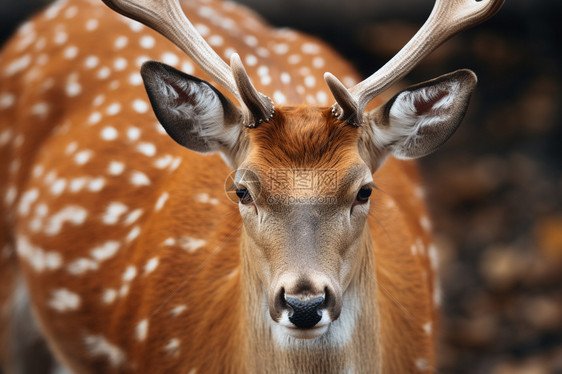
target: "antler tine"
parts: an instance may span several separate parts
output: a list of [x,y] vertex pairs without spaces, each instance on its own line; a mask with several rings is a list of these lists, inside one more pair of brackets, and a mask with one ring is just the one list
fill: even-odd
[[[208,44],[198,32],[185,15],[178,0],[101,0],[108,6],[122,15],[140,22],[160,33],[176,45],[185,53],[213,79],[235,96],[243,108],[243,123],[250,128],[264,121],[269,121],[269,117],[255,117],[259,113],[270,113],[274,110],[270,100],[261,100],[263,107],[259,110],[250,111],[247,104],[243,99],[245,95],[239,92],[238,88],[231,69],[222,59]],[[250,85],[252,90],[257,92],[254,87]]]
[[[506,0],[437,0],[428,19],[415,35],[394,57],[375,73],[349,90],[350,95],[355,101],[356,112],[344,109],[350,107],[348,97],[335,97],[337,102],[333,108],[333,112],[341,119],[358,125],[362,124],[362,116],[366,106],[371,100],[409,72],[426,56],[444,42],[457,33],[483,22],[498,12]],[[333,86],[333,81],[327,83]],[[341,106],[340,101],[346,104]]]

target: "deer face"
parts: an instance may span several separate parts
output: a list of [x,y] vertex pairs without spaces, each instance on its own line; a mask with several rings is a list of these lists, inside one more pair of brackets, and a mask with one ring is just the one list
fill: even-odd
[[288,335],[298,338],[314,338],[324,334],[341,313],[345,293],[360,263],[366,235],[366,220],[369,210],[369,197],[374,186],[372,175],[388,155],[403,158],[416,158],[432,152],[448,139],[457,128],[463,116],[476,79],[471,71],[461,70],[403,91],[381,107],[363,115],[366,120],[361,128],[336,118],[329,108],[278,108],[271,120],[255,128],[244,128],[240,110],[209,84],[164,65],[152,62],[144,65],[142,72],[149,97],[158,118],[171,137],[184,147],[200,152],[220,152],[236,172],[234,187],[239,199],[239,209],[244,225],[244,257],[251,260],[250,268],[259,280],[266,295],[269,312],[273,322],[281,326]]
[[249,131],[249,153],[240,168],[235,182],[240,199],[239,207],[247,235],[249,256],[254,260],[255,272],[268,296],[269,314],[274,321],[284,327],[291,336],[303,338],[314,338],[325,332],[331,322],[339,317],[342,306],[342,297],[359,262],[358,255],[369,206],[369,196],[373,187],[370,169],[360,156],[358,150],[359,128],[346,125],[335,119],[327,108],[285,108],[279,110],[270,123]]

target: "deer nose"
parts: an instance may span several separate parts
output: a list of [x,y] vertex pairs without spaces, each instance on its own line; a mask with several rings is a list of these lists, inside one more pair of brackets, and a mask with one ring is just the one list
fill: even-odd
[[325,297],[321,296],[310,300],[302,300],[297,298],[289,297],[285,299],[287,305],[289,309],[289,319],[296,327],[304,329],[313,327],[322,319],[322,311],[319,309],[324,306]]

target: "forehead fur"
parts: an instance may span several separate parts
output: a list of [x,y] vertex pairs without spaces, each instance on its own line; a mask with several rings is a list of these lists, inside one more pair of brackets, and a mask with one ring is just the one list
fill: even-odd
[[330,108],[298,107],[282,107],[276,111],[272,120],[254,129],[249,130],[251,153],[250,160],[267,167],[304,168],[338,168],[343,167],[356,160],[359,128],[341,122],[332,115]]

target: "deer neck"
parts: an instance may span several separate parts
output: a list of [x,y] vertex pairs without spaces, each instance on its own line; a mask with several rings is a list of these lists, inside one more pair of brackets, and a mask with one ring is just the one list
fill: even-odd
[[244,342],[245,356],[242,360],[246,366],[242,372],[309,373],[378,373],[381,369],[381,359],[379,323],[379,311],[377,305],[377,295],[376,278],[373,248],[368,225],[362,235],[361,253],[354,276],[344,295],[342,312],[339,318],[330,326],[330,330],[323,336],[313,340],[296,339],[285,335],[269,316],[265,289],[255,271],[249,249],[250,241],[243,230],[241,236],[241,283],[242,289],[240,321],[240,341]]

